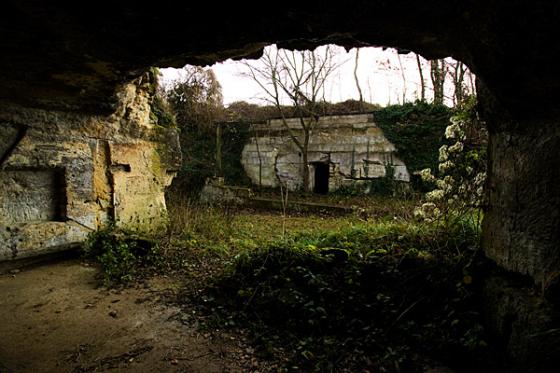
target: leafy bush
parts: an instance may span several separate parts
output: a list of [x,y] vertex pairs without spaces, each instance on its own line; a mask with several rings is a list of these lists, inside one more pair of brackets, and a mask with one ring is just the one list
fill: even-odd
[[83,257],[94,260],[100,264],[103,278],[103,282],[105,286],[110,286],[127,283],[133,280],[138,273],[140,268],[158,265],[161,259],[158,245],[152,242],[134,237],[122,231],[118,231],[112,227],[90,233],[83,247]]
[[[478,233],[469,226],[458,226],[452,231],[443,231],[441,226],[404,223],[381,223],[358,226],[338,232],[294,235],[260,249],[239,254],[227,273],[204,293],[198,307],[200,312],[207,315],[210,328],[239,325],[248,328],[261,353],[287,359],[283,365],[306,371],[420,371],[427,361],[435,359],[451,365],[464,364],[463,369],[470,369],[487,358],[485,337],[476,305],[477,272],[474,263],[478,245]],[[201,299],[198,292],[192,300]]]
[[418,173],[426,184],[431,186],[432,190],[425,194],[426,202],[416,209],[415,214],[427,219],[442,219],[449,222],[459,218],[471,217],[476,224],[480,225],[481,217],[480,210],[484,203],[484,185],[486,178],[486,147],[488,135],[483,123],[478,120],[476,109],[476,97],[472,96],[461,105],[450,119],[450,123],[445,130],[445,137],[454,143],[449,146],[444,144],[439,148],[438,169],[424,169]]
[[[207,178],[217,176],[218,170],[216,162],[216,129],[201,129],[188,125],[182,124],[180,138],[183,157],[182,165],[178,175],[174,182],[174,187],[182,191],[189,191],[192,196],[196,196],[202,188]],[[249,125],[241,122],[222,123],[221,142],[221,152],[223,175],[228,185],[250,185],[250,180],[246,174],[241,163],[241,154],[244,146],[249,136]]]

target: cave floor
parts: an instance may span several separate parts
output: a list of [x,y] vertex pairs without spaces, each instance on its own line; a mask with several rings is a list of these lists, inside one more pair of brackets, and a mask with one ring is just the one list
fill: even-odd
[[89,372],[94,371],[149,372],[230,372],[264,370],[254,357],[247,355],[247,347],[239,336],[223,334],[217,336],[199,332],[195,325],[185,325],[180,319],[180,310],[164,299],[179,288],[178,281],[162,276],[152,278],[135,287],[121,290],[109,290],[97,287],[96,269],[75,259],[40,265],[0,276],[0,372]]

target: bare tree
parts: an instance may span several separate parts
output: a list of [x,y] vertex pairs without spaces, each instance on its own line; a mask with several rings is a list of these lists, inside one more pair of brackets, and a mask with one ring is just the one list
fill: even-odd
[[426,88],[423,73],[422,65],[420,57],[418,54],[415,54],[416,58],[417,65],[420,78],[421,95],[420,97],[421,101],[425,101],[425,94]]
[[403,82],[402,101],[402,104],[405,104],[406,100],[407,88],[407,82],[405,73],[402,62],[401,55],[397,50],[397,56],[399,64],[399,67],[401,75]]
[[431,70],[430,72],[434,93],[434,104],[443,104],[444,100],[444,87],[445,79],[447,71],[446,63],[444,59],[439,59],[435,60],[430,60],[430,66]]
[[359,81],[357,73],[359,61],[359,54],[360,48],[356,48],[355,62],[354,69],[354,76],[355,82],[359,95],[359,99],[360,105],[362,104],[363,100],[363,95]]
[[454,106],[462,103],[465,97],[468,93],[468,88],[464,85],[465,75],[468,69],[461,61],[455,61],[451,66],[450,73],[454,87],[454,97],[453,95]]
[[[275,106],[283,126],[292,142],[299,150],[301,154],[302,182],[304,191],[309,191],[309,175],[308,152],[310,139],[317,126],[324,107],[322,98],[327,80],[338,67],[333,61],[333,51],[330,46],[325,46],[322,51],[291,51],[273,48],[265,48],[263,56],[258,63],[245,62],[247,73],[261,88],[267,102]],[[299,128],[294,128],[290,126],[287,119],[289,115],[286,111],[287,107],[282,104],[285,99],[291,104],[290,109],[298,120]]]

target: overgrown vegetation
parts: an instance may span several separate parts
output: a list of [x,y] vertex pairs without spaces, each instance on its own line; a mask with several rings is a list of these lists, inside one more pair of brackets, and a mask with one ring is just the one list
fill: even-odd
[[241,164],[241,152],[249,136],[249,124],[241,120],[230,122],[231,117],[225,110],[222,103],[221,87],[212,71],[203,69],[199,67],[185,67],[186,77],[181,81],[176,82],[165,95],[170,107],[175,114],[180,132],[180,140],[183,157],[182,166],[173,184],[176,191],[182,193],[187,192],[192,195],[196,195],[204,185],[206,179],[214,177],[224,177],[227,183],[237,185],[250,185],[249,180],[245,173]]
[[[407,209],[408,214],[396,209],[397,205],[361,197],[369,206],[378,203],[393,207],[370,220],[367,213],[341,218],[333,228],[323,226],[317,216],[303,217],[288,236],[278,236],[280,220],[256,221],[257,215],[247,215],[244,226],[233,212],[205,214],[212,220],[180,230],[188,245],[200,247],[226,257],[221,274],[207,281],[205,287],[186,290],[184,297],[187,319],[195,310],[196,320],[209,329],[240,328],[249,332],[255,347],[263,355],[278,361],[285,371],[422,371],[430,364],[445,364],[459,371],[492,371],[495,361],[484,330],[479,309],[480,280],[485,269],[484,260],[479,257],[479,225],[466,214],[458,214],[452,206],[444,212],[453,219],[422,221],[412,218],[412,208]],[[451,112],[447,108],[421,103],[376,110],[376,118],[401,153],[407,150],[415,160],[403,159],[418,169],[428,165],[437,168],[441,160],[439,151]],[[325,197],[347,203],[359,196],[342,194]],[[394,185],[378,185],[383,191],[394,190]],[[301,229],[304,220],[310,229]],[[307,198],[296,193],[292,198]]]
[[241,327],[249,329],[255,345],[263,355],[282,360],[286,370],[353,371],[367,369],[371,371],[418,371],[431,361],[440,361],[453,366],[459,362],[473,369],[486,355],[486,341],[477,308],[476,290],[477,280],[475,261],[478,245],[478,233],[469,225],[458,225],[451,230],[439,226],[410,223],[377,222],[357,224],[336,232],[298,233],[252,250],[239,253],[230,268],[205,291],[200,302],[190,296],[188,301],[195,303],[198,311],[206,315],[207,327]]
[[[185,312],[179,316],[184,323],[197,324],[211,334],[227,328],[249,336],[254,349],[264,358],[271,359],[284,371],[422,371],[426,366],[444,364],[458,371],[492,371],[493,353],[481,324],[478,297],[485,264],[479,256],[479,228],[468,219],[454,220],[452,224],[418,221],[397,211],[385,211],[382,217],[368,218],[361,215],[342,216],[290,216],[285,222],[280,213],[261,213],[175,201],[170,204],[171,229],[162,247],[142,246],[114,232],[103,231],[89,237],[87,253],[101,262],[108,284],[130,281],[148,270],[157,269],[168,275],[181,276],[186,286],[179,300]],[[289,234],[283,238],[280,229],[285,223]],[[404,202],[396,204],[385,201],[386,205],[395,208]]]
[[486,178],[486,147],[488,134],[484,124],[478,118],[476,111],[476,97],[470,97],[456,108],[445,131],[445,137],[452,145],[442,145],[439,150],[438,165],[437,169],[424,169],[418,173],[424,183],[431,186],[431,190],[425,195],[425,202],[420,208],[416,209],[415,214],[429,220],[451,220],[470,216],[480,226],[482,218],[482,207],[484,203],[484,185]]
[[148,90],[151,98],[150,105],[150,120],[158,126],[167,128],[172,127],[176,127],[177,125],[176,119],[172,109],[165,97],[165,94],[159,82],[160,76],[159,68],[151,68],[146,75],[149,81],[148,84]]
[[[180,320],[196,323],[211,332],[233,327],[248,333],[255,348],[262,356],[276,361],[283,371],[344,371],[419,372],[429,365],[445,364],[459,371],[492,371],[494,355],[486,337],[479,310],[480,279],[485,268],[484,260],[479,257],[479,225],[467,217],[480,206],[471,206],[462,215],[446,198],[439,201],[450,208],[440,210],[454,219],[418,219],[413,217],[415,199],[394,199],[397,185],[388,164],[387,177],[363,186],[376,196],[364,196],[352,190],[327,196],[329,202],[356,206],[357,214],[343,217],[312,215],[293,216],[234,209],[230,206],[202,206],[176,195],[169,205],[172,224],[161,246],[127,236],[113,229],[93,233],[86,244],[85,255],[100,262],[105,285],[110,286],[129,282],[154,270],[183,277],[185,288],[179,300],[185,311]],[[222,107],[219,86],[211,73],[197,69],[189,82],[176,85],[168,96],[180,126],[184,161],[179,180],[180,189],[197,190],[207,177],[224,176],[229,183],[239,184],[245,175],[240,164],[241,152],[249,134],[248,122],[266,114],[270,119],[270,110],[240,103],[231,106],[229,113]],[[441,158],[440,146],[454,137],[444,136],[452,112],[447,107],[419,102],[374,110],[375,121],[397,149],[397,155],[407,164],[410,173],[428,168],[445,173],[440,163],[452,160]],[[459,126],[456,133],[465,145],[468,162],[458,163],[460,172],[482,165],[481,142],[468,142],[465,128]],[[469,122],[474,111],[470,109],[454,113],[461,123]],[[296,193],[289,198],[306,200],[310,195]],[[355,105],[351,102],[336,109],[353,110]],[[335,107],[324,102],[325,110]],[[217,149],[221,149],[221,167]]]
[[374,111],[374,117],[377,124],[383,131],[388,140],[394,144],[398,155],[405,163],[411,175],[415,172],[427,168],[437,169],[439,149],[445,139],[444,135],[445,129],[448,125],[452,110],[443,105],[435,105],[420,101],[415,103],[406,103],[402,105],[392,105]]
[[157,267],[162,261],[161,251],[157,244],[148,240],[139,238],[129,232],[121,231],[111,226],[111,227],[91,233],[84,244],[83,255],[85,259],[93,260],[99,263],[101,271],[102,281],[105,286],[113,286],[126,284],[136,279],[138,275],[145,275],[147,267]]

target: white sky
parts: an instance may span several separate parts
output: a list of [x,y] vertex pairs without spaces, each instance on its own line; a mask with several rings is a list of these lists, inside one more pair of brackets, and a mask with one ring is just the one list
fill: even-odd
[[[399,56],[395,49],[369,48],[361,48],[359,57],[358,76],[365,101],[382,105],[402,103],[403,99],[403,93],[406,93],[406,101],[411,102],[420,97],[420,79],[415,54],[400,55],[406,83],[404,83],[399,61]],[[241,74],[248,68],[238,61],[228,60],[211,66],[221,86],[225,105],[238,101],[245,101],[258,104],[264,104],[264,94],[259,86],[251,79]],[[355,48],[347,52],[342,47],[330,46],[336,50],[334,62],[341,65],[331,77],[331,84],[327,87],[325,97],[330,102],[338,102],[350,99],[358,99],[358,91],[356,87],[353,73],[355,61]],[[165,68],[161,70],[163,77],[163,83],[167,84],[181,77],[181,69]],[[430,100],[433,95],[428,62],[421,58],[426,86],[426,96]],[[450,97],[453,93],[452,85],[448,77],[446,88],[447,104],[451,105]],[[468,85],[468,73],[465,80]]]

